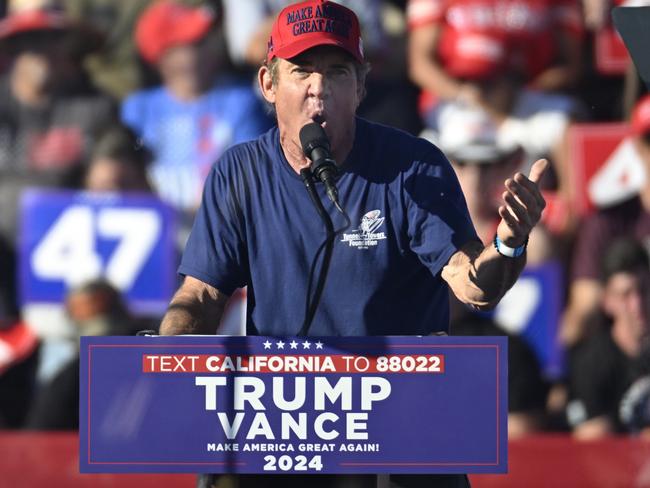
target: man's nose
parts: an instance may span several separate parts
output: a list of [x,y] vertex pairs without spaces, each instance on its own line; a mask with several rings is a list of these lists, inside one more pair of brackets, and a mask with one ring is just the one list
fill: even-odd
[[309,95],[314,96],[321,98],[325,96],[329,89],[329,83],[326,76],[322,73],[317,72],[313,72],[309,79]]

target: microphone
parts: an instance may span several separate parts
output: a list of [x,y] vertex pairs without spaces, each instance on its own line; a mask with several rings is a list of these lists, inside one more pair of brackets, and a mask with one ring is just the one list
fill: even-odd
[[302,127],[299,134],[302,149],[306,157],[312,161],[310,168],[314,176],[324,184],[328,197],[335,205],[339,206],[338,197],[338,191],[336,186],[335,177],[338,172],[336,164],[332,157],[329,140],[324,130],[318,123],[312,122]]

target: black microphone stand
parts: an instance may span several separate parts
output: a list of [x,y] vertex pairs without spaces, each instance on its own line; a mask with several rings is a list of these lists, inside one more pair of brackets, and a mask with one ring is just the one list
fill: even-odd
[[[302,337],[307,336],[321,298],[328,273],[333,250],[334,243],[337,233],[334,229],[332,221],[322,204],[315,187],[315,183],[310,169],[306,168],[299,171],[311,199],[318,213],[326,228],[326,238],[317,251],[311,266],[308,280],[308,284],[305,307],[305,318],[298,335]],[[311,288],[313,276],[318,260],[318,258],[323,249],[325,250],[323,261],[315,288],[313,301],[311,295]]]

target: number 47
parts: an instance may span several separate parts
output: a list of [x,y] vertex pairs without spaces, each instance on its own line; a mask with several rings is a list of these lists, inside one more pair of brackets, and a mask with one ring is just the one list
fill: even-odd
[[[63,281],[68,287],[102,275],[120,290],[128,290],[134,283],[150,255],[152,250],[159,238],[162,225],[160,217],[155,211],[148,209],[120,208],[105,208],[97,211],[85,206],[71,206],[58,218],[35,249],[31,257],[31,264],[34,274],[39,278],[44,280]],[[102,258],[97,252],[96,243],[97,237],[108,240],[118,240],[118,244],[107,260],[105,269],[102,269]]]

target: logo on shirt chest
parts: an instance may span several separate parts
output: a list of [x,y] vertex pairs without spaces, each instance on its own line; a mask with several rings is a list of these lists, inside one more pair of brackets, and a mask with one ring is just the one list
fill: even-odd
[[368,249],[372,247],[376,247],[380,241],[385,240],[386,236],[385,232],[379,232],[386,218],[381,217],[381,210],[373,210],[365,214],[361,219],[359,227],[355,230],[349,233],[344,233],[342,237],[341,242],[347,243],[351,247],[359,249]]

